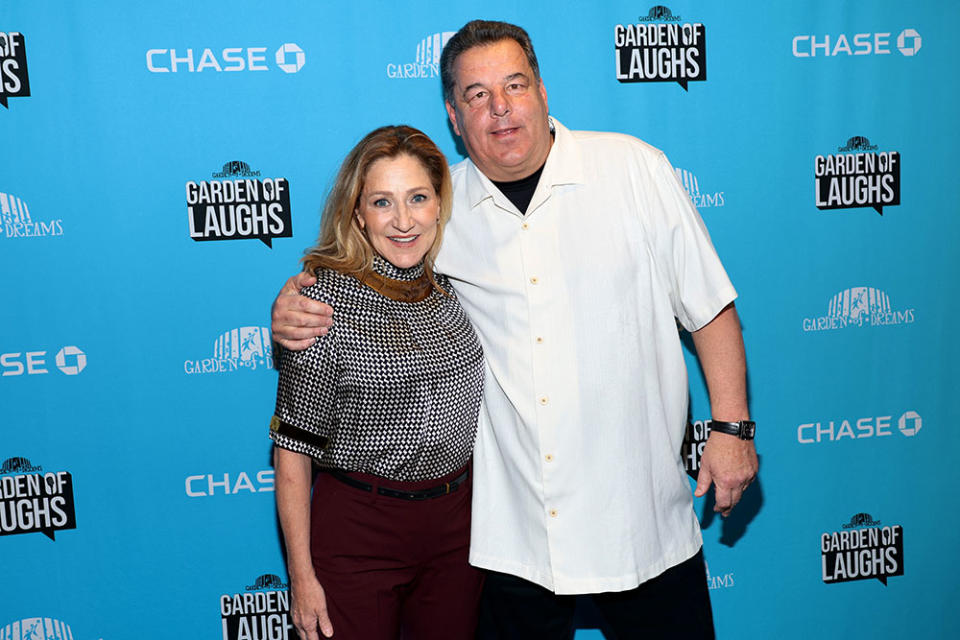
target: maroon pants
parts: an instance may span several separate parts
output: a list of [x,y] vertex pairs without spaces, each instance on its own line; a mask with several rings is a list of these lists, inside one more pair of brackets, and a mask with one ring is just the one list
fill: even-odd
[[468,564],[471,492],[471,479],[449,494],[416,502],[377,494],[378,485],[401,490],[416,490],[434,487],[459,476],[462,469],[441,478],[418,482],[397,482],[362,473],[349,473],[350,478],[373,485],[372,493],[347,485],[325,471],[319,474],[314,485],[311,512],[311,553],[316,574],[325,592],[335,640],[468,640],[474,637],[483,573]]

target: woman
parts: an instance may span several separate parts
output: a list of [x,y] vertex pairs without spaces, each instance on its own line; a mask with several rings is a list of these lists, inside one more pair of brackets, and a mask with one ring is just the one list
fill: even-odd
[[[277,506],[286,544],[294,623],[302,639],[317,638],[317,630],[347,640],[410,638],[414,640],[472,638],[482,577],[467,561],[471,485],[469,463],[475,436],[483,377],[482,349],[447,279],[431,271],[451,208],[451,185],[446,159],[426,135],[408,126],[389,126],[372,131],[347,156],[325,205],[319,242],[304,258],[305,268],[317,273],[317,283],[301,292],[336,308],[336,324],[307,351],[282,353],[275,415],[270,425],[275,452]],[[311,496],[312,464],[320,466]]]

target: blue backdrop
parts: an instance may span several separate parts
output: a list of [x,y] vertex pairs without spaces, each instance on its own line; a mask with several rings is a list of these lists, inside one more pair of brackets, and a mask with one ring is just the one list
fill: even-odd
[[[0,638],[285,638],[286,575],[274,507],[268,424],[276,383],[269,337],[269,304],[317,233],[320,207],[340,159],[365,132],[384,123],[408,123],[430,134],[453,162],[462,157],[444,115],[436,61],[447,36],[473,17],[508,20],[528,28],[537,49],[552,113],[571,128],[629,132],[665,150],[698,207],[738,291],[762,470],[733,517],[723,522],[698,500],[719,638],[959,637],[955,508],[949,507],[960,431],[951,422],[960,350],[947,331],[958,312],[960,222],[949,171],[958,145],[955,33],[960,26],[960,5],[944,2],[759,2],[583,3],[233,2],[83,3],[7,0],[0,7],[0,323],[0,559]],[[691,430],[684,456],[693,474],[709,406],[691,354]],[[209,216],[195,194],[213,188],[225,216]],[[592,612],[584,609],[578,639],[602,637]],[[224,191],[235,180],[257,181],[258,193]]]

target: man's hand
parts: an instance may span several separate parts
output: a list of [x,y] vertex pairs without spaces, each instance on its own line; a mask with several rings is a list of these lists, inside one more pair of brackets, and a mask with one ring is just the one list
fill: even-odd
[[301,640],[319,640],[318,627],[324,638],[333,637],[333,627],[329,618],[324,589],[312,574],[308,577],[291,584],[291,618]]
[[706,494],[712,482],[715,487],[715,502],[714,511],[726,517],[740,500],[743,493],[753,480],[758,470],[758,461],[753,441],[742,440],[735,436],[718,432],[711,432],[702,455],[697,485],[693,495],[700,497]]
[[328,305],[301,295],[300,290],[315,283],[317,279],[311,274],[303,272],[288,280],[278,295],[272,306],[272,323],[271,328],[274,340],[285,348],[295,351],[301,351],[312,345],[317,337],[325,335],[332,324],[333,309]]

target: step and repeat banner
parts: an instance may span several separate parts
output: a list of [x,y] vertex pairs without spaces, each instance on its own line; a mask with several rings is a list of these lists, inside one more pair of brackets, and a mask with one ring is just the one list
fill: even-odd
[[[133,638],[292,639],[286,571],[276,516],[268,425],[277,384],[268,317],[273,297],[316,237],[323,198],[346,151],[369,130],[387,123],[408,123],[429,133],[453,162],[464,156],[444,116],[438,68],[440,50],[453,32],[475,17],[522,24],[534,39],[553,115],[572,128],[630,133],[664,150],[698,208],[737,288],[748,358],[751,408],[758,425],[759,477],[729,520],[714,516],[709,498],[695,503],[704,529],[709,584],[719,638],[959,638],[956,483],[960,430],[953,421],[960,353],[952,324],[960,314],[960,209],[954,199],[960,87],[955,69],[960,7],[943,1],[812,2],[520,3],[166,1],[150,3],[4,0],[0,7],[0,478],[0,640]],[[683,458],[692,477],[699,464],[710,407],[696,358],[689,352],[691,411]],[[603,638],[600,620],[584,605],[576,638]]]

